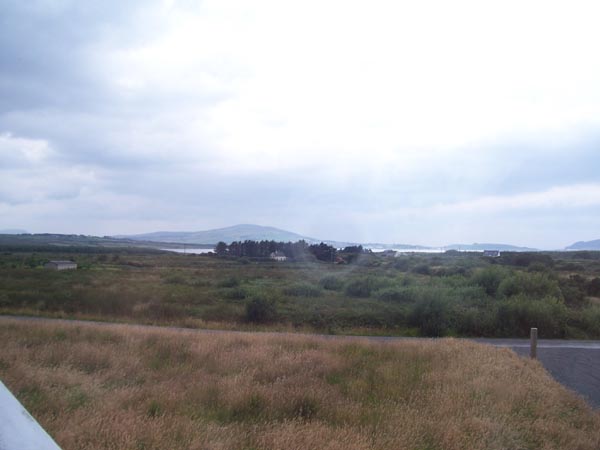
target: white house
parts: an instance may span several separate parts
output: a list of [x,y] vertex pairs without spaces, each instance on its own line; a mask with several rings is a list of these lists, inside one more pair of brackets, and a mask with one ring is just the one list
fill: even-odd
[[45,268],[53,270],[66,270],[77,269],[77,265],[75,262],[71,261],[57,260],[52,260],[54,261],[50,261],[44,265]]
[[499,250],[484,250],[483,252],[483,256],[488,257],[497,257],[501,256]]
[[287,259],[287,258],[284,253],[280,251],[276,251],[271,253],[270,256],[271,259],[277,261],[286,261]]

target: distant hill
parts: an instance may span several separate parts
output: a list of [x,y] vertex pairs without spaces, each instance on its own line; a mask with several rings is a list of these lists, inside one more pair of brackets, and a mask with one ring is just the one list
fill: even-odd
[[185,232],[177,232],[163,231],[134,235],[125,235],[115,236],[115,238],[124,238],[135,240],[155,241],[192,244],[208,244],[213,245],[221,241],[228,243],[235,241],[254,240],[270,240],[286,242],[304,240],[308,242],[320,242],[319,240],[301,235],[296,233],[272,227],[247,224],[241,224],[234,226],[203,231]]
[[[357,245],[361,245],[365,248],[376,250],[393,249],[401,251],[437,251],[441,248],[409,244],[361,243],[317,239],[273,227],[247,224],[242,224],[229,227],[204,231],[188,232],[172,232],[166,231],[133,235],[107,236],[102,237],[85,235],[42,233],[35,234],[19,233],[7,233],[7,231],[22,231],[20,230],[3,230],[0,234],[0,246],[14,248],[22,246],[30,247],[51,246],[74,247],[78,246],[89,247],[130,247],[158,249],[171,248],[185,248],[191,244],[201,248],[211,248],[220,241],[230,243],[234,241],[255,240],[272,240],[280,242],[296,242],[302,239],[311,244],[323,242],[338,248]],[[473,251],[494,250],[518,252],[533,251],[539,251],[537,249],[497,243],[476,243],[472,244],[454,244],[442,247],[441,250],[452,250]],[[600,240],[586,242],[577,242],[564,250],[600,250]]]
[[180,248],[181,244],[150,241],[113,238],[108,236],[103,237],[84,235],[56,234],[49,233],[31,234],[12,234],[0,233],[0,247],[16,249],[21,247],[26,248],[58,248],[65,249],[69,247],[92,247],[115,248],[132,248],[130,247],[155,249],[166,248]]
[[[377,249],[388,249],[422,251],[432,250],[432,247],[403,244],[363,243],[326,240],[313,238],[273,227],[248,224],[242,224],[228,227],[203,231],[183,232],[163,231],[133,235],[118,235],[113,237],[135,240],[169,242],[183,244],[214,245],[220,241],[230,243],[234,241],[255,240],[271,240],[282,242],[305,240],[309,243],[316,243],[323,242],[338,248],[355,245],[362,245],[366,248]],[[466,251],[480,251],[488,249],[507,251],[536,251],[536,249],[503,244],[484,243],[476,244],[456,244],[443,247],[443,249],[458,249]]]
[[[390,249],[402,251],[402,250],[411,251],[418,251],[422,250],[425,251],[435,249],[432,247],[418,245],[404,244],[398,244],[370,243],[365,243],[360,245],[364,246],[363,247],[375,250],[383,250]],[[346,244],[349,245],[358,245],[356,244]],[[344,245],[338,247],[344,247]]]
[[600,250],[600,239],[596,240],[588,241],[580,241],[573,244],[565,248],[565,250]]
[[304,240],[310,244],[323,242],[338,248],[343,248],[347,246],[362,245],[366,248],[379,249],[420,250],[427,250],[429,247],[415,245],[399,244],[367,243],[348,242],[319,239],[280,229],[273,227],[248,224],[241,224],[234,226],[203,231],[187,232],[177,232],[163,231],[134,235],[119,235],[113,237],[136,240],[170,242],[184,244],[195,244],[214,245],[220,241],[230,243],[234,241],[255,240],[272,240],[280,242],[293,242]]
[[443,247],[446,250],[478,251],[489,250],[510,251],[514,252],[518,252],[539,251],[533,248],[516,246],[507,244],[489,243],[475,243],[473,244],[454,244]]

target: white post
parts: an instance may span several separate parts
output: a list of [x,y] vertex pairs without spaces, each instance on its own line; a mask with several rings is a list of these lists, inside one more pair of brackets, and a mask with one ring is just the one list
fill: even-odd
[[530,335],[530,356],[532,359],[536,359],[537,355],[537,336],[538,332],[537,328],[531,328]]

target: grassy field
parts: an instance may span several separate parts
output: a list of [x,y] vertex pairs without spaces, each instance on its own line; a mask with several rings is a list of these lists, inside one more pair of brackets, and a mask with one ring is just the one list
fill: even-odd
[[0,325],[0,377],[64,449],[392,449],[600,449],[600,415],[549,377],[538,362],[519,358],[512,351],[449,339],[385,344],[309,337],[224,333],[215,334],[137,329],[123,325],[115,326],[48,324],[8,321]]
[[[480,254],[454,253],[435,255],[410,255],[391,258],[365,254],[351,264],[341,265],[313,261],[276,263],[268,260],[162,253],[156,251],[92,248],[87,253],[78,248],[76,252],[35,252],[22,250],[0,252],[0,314],[26,314],[227,329],[267,329],[316,331],[320,333],[383,334],[392,335],[526,337],[530,327],[537,326],[544,338],[600,338],[600,252],[585,252],[530,254],[505,254],[499,259],[482,258]],[[44,260],[73,258],[80,265],[77,271],[53,272],[42,268]]]

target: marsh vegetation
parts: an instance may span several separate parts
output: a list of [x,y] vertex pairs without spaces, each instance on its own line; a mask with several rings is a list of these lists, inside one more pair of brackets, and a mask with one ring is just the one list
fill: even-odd
[[[90,252],[67,253],[19,251],[5,252],[0,255],[0,312],[6,314],[27,314],[226,329],[275,329],[333,333],[409,335],[414,336],[462,336],[525,337],[530,327],[537,326],[543,338],[600,338],[600,252],[540,253],[505,253],[501,258],[483,258],[481,254],[452,252],[436,255],[417,254],[388,257],[375,254],[357,255],[350,264],[337,264],[316,260],[276,262],[263,258],[227,257],[120,250],[94,250]],[[44,260],[75,258],[80,268],[75,271],[54,272],[42,269]]]

